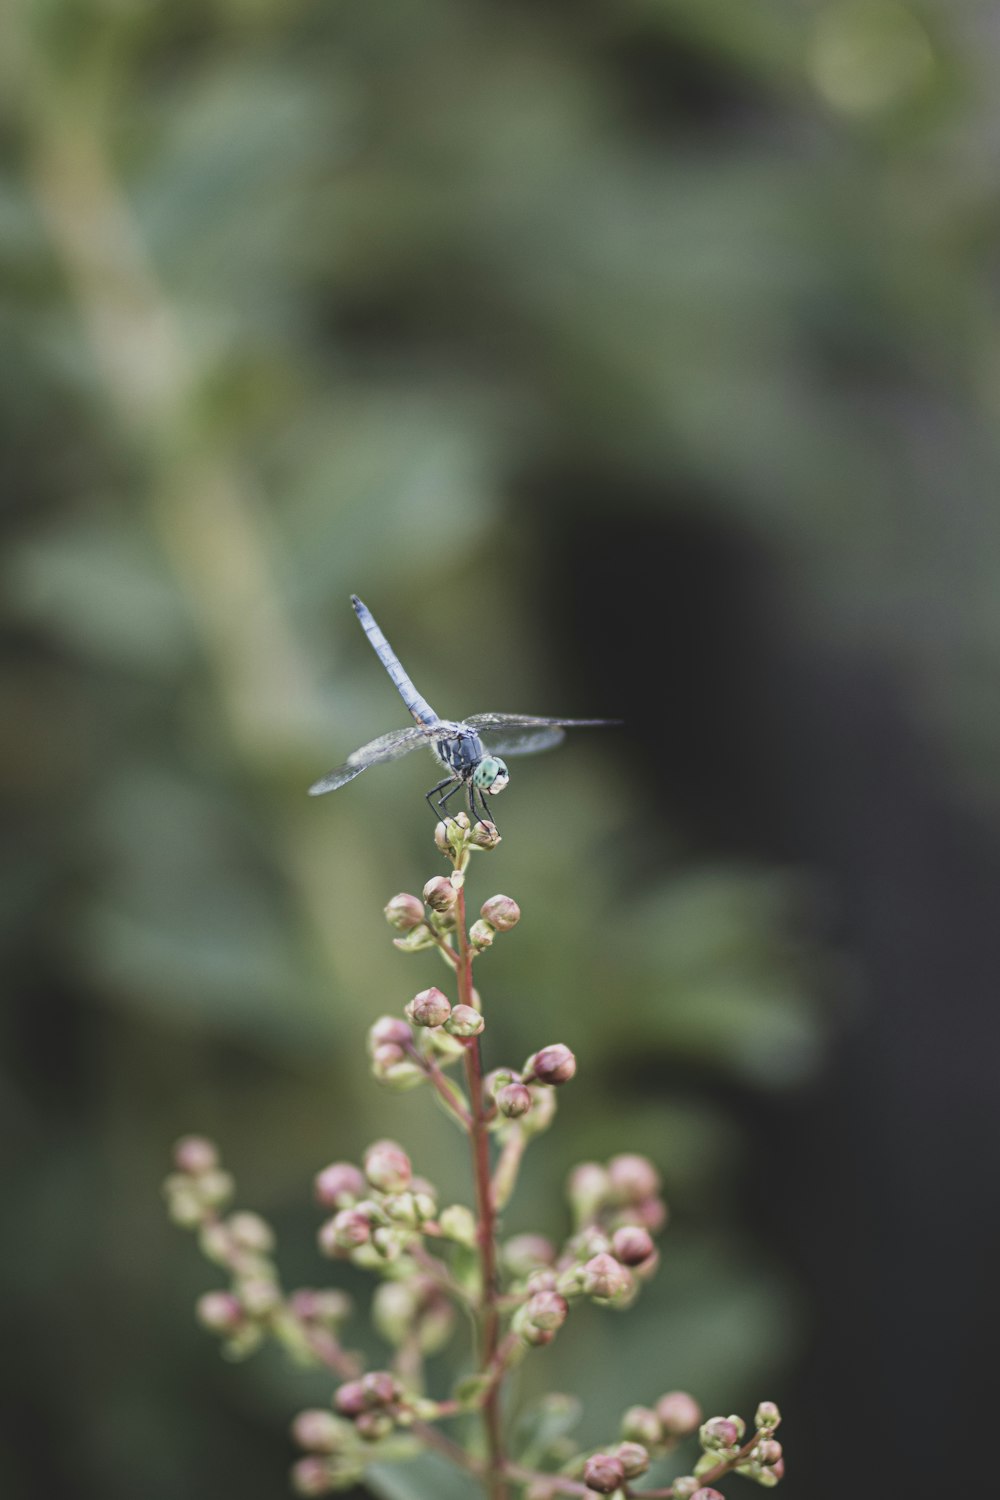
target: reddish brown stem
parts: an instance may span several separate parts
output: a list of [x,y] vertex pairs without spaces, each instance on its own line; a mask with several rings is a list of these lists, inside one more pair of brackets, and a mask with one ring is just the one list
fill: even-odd
[[[465,1062],[471,1120],[469,1131],[471,1145],[477,1215],[477,1234],[482,1278],[479,1361],[481,1370],[489,1372],[496,1361],[500,1324],[498,1297],[495,1232],[495,1211],[491,1183],[489,1140],[483,1091],[483,1077],[479,1038],[474,1036],[465,1042]],[[487,1487],[491,1500],[506,1500],[499,1383],[495,1382],[487,1392],[482,1408],[488,1453]],[[467,935],[464,889],[459,889],[456,910],[459,961],[456,969],[460,1002],[471,1007],[473,1003],[472,958]]]

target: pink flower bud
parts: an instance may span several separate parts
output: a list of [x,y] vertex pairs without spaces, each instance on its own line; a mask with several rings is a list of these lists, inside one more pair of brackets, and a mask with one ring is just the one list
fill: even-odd
[[632,1479],[638,1477],[647,1471],[650,1465],[650,1456],[646,1446],[633,1441],[627,1441],[618,1445],[614,1455],[622,1465],[626,1479]]
[[528,1080],[555,1086],[570,1080],[576,1073],[576,1059],[571,1050],[562,1044],[553,1044],[543,1048],[529,1059],[524,1070],[524,1075]]
[[770,1466],[770,1471],[777,1481],[784,1477],[785,1469],[784,1457],[780,1457],[774,1464]]
[[368,1405],[364,1389],[360,1380],[352,1380],[341,1385],[334,1394],[333,1403],[336,1410],[346,1417],[353,1418],[360,1414]]
[[640,1203],[631,1204],[624,1210],[621,1217],[628,1222],[637,1224],[655,1234],[664,1228],[668,1217],[667,1206],[659,1196],[654,1195],[644,1199]]
[[452,1008],[451,1013],[445,1024],[445,1028],[451,1035],[462,1038],[468,1038],[479,1035],[484,1029],[484,1020],[482,1015],[472,1007],[464,1004],[458,1004]]
[[774,1439],[764,1439],[757,1445],[753,1456],[762,1464],[769,1467],[776,1465],[783,1456],[782,1444]]
[[610,1190],[610,1181],[606,1169],[596,1162],[585,1162],[574,1167],[570,1174],[567,1185],[567,1196],[580,1221],[592,1218],[602,1207]]
[[180,1138],[174,1146],[173,1158],[177,1171],[196,1176],[213,1170],[219,1167],[219,1154],[215,1145],[207,1138],[191,1135]]
[[655,1253],[655,1247],[651,1237],[647,1231],[635,1226],[625,1226],[615,1231],[612,1240],[612,1252],[619,1261],[628,1266],[639,1266]]
[[335,1325],[348,1317],[352,1309],[350,1298],[344,1293],[336,1289],[321,1289],[302,1288],[295,1291],[290,1298],[290,1307],[295,1316],[303,1321],[329,1326]]
[[321,1226],[318,1237],[320,1247],[323,1253],[332,1257],[349,1255],[352,1251],[369,1240],[371,1236],[371,1224],[366,1214],[354,1208],[342,1210]]
[[297,1461],[291,1471],[291,1485],[296,1494],[303,1496],[320,1496],[333,1492],[333,1480],[327,1465],[322,1458],[315,1456],[308,1456]]
[[355,1428],[359,1437],[368,1442],[375,1442],[389,1436],[393,1430],[395,1425],[393,1419],[387,1412],[378,1410],[363,1411],[356,1419]]
[[422,1027],[439,1027],[447,1021],[452,1009],[450,1002],[439,988],[433,986],[418,993],[406,1006],[406,1013],[414,1025]]
[[660,1177],[654,1165],[645,1157],[635,1154],[624,1154],[614,1157],[608,1164],[608,1171],[612,1192],[618,1202],[638,1203],[657,1194],[660,1186]]
[[439,914],[445,914],[452,910],[457,900],[457,890],[450,880],[444,876],[436,876],[427,882],[423,890],[423,900],[433,910]]
[[656,1414],[665,1434],[672,1437],[683,1437],[695,1431],[702,1421],[702,1411],[696,1400],[685,1391],[673,1391],[662,1396],[656,1405]]
[[253,1318],[265,1318],[278,1307],[281,1301],[281,1294],[275,1282],[263,1276],[244,1278],[239,1284],[239,1295],[248,1315]]
[[389,1371],[373,1371],[364,1375],[361,1380],[362,1389],[365,1395],[367,1407],[384,1407],[393,1403],[400,1395],[400,1387],[394,1376]]
[[603,1301],[610,1300],[625,1290],[629,1283],[628,1271],[610,1254],[601,1253],[591,1258],[582,1266],[581,1288],[585,1295]]
[[550,1266],[555,1260],[555,1248],[551,1241],[544,1237],[536,1234],[527,1233],[513,1237],[504,1244],[501,1254],[504,1265],[514,1277],[525,1277],[536,1269]]
[[624,1467],[618,1458],[604,1453],[593,1454],[586,1462],[583,1471],[584,1482],[588,1488],[602,1494],[610,1494],[623,1485],[625,1477]]
[[710,1487],[700,1487],[693,1493],[692,1500],[725,1500],[720,1492]]
[[723,1453],[738,1446],[740,1438],[739,1428],[731,1418],[714,1417],[702,1424],[700,1431],[700,1440],[704,1451]]
[[481,906],[480,916],[497,931],[504,932],[513,928],[519,920],[521,913],[518,904],[511,898],[499,894],[490,898]]
[[675,1479],[672,1486],[675,1500],[690,1500],[700,1487],[698,1478],[691,1475],[683,1475]]
[[214,1333],[225,1334],[234,1332],[244,1320],[244,1308],[238,1297],[229,1292],[215,1291],[201,1295],[196,1305],[196,1316],[201,1324]]
[[342,1428],[332,1413],[321,1409],[310,1409],[299,1412],[292,1423],[292,1435],[294,1440],[300,1447],[314,1452],[333,1453],[342,1445]]
[[532,1296],[524,1306],[528,1319],[537,1326],[548,1331],[553,1331],[561,1327],[568,1314],[568,1304],[565,1298],[553,1291],[543,1291]]
[[365,1175],[372,1186],[384,1192],[392,1193],[401,1192],[409,1186],[412,1176],[412,1169],[409,1157],[398,1144],[390,1140],[382,1140],[372,1144],[365,1153],[364,1162]]
[[364,1195],[366,1188],[364,1176],[355,1165],[345,1162],[336,1162],[321,1171],[314,1180],[314,1191],[316,1200],[321,1206],[329,1208],[342,1208],[348,1206]]
[[399,931],[409,931],[423,923],[425,914],[422,902],[415,896],[404,892],[392,897],[384,909],[386,919],[390,926]]
[[400,1018],[386,1015],[375,1021],[369,1029],[367,1038],[368,1048],[371,1053],[377,1046],[389,1044],[405,1049],[412,1041],[412,1032],[408,1023]]
[[495,1096],[498,1109],[507,1118],[516,1119],[528,1113],[532,1105],[532,1096],[530,1090],[521,1082],[510,1082],[499,1089]]

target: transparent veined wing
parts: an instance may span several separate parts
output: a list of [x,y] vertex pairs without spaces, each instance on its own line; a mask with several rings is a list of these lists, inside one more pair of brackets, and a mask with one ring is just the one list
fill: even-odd
[[315,796],[324,794],[345,784],[373,765],[397,759],[420,747],[433,744],[434,734],[426,727],[410,726],[403,729],[390,732],[356,749],[343,765],[333,770],[309,788],[309,795]]
[[566,727],[601,727],[615,724],[621,721],[600,719],[561,719],[501,713],[480,713],[463,721],[482,735],[492,753],[513,755],[534,753],[554,747],[564,739]]
[[535,753],[553,748],[565,739],[565,730],[558,726],[553,725],[544,728],[495,730],[485,729],[487,750],[492,754],[504,756]]

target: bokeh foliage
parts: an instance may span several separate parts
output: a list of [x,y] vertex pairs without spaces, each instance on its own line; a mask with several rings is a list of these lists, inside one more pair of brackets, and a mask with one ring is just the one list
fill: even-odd
[[[307,783],[401,713],[346,604],[352,588],[366,597],[425,693],[443,711],[613,712],[551,624],[544,548],[577,524],[629,525],[610,502],[566,502],[546,475],[616,476],[652,514],[691,502],[752,529],[787,566],[803,629],[892,659],[943,759],[977,798],[995,794],[997,618],[995,183],[998,30],[987,6],[850,0],[560,0],[214,0],[14,0],[2,23],[0,421],[6,458],[3,694],[8,971],[2,1113],[14,1151],[4,1248],[18,1351],[0,1375],[25,1440],[5,1460],[4,1493],[158,1497],[282,1493],[286,1418],[314,1389],[272,1363],[226,1372],[186,1316],[203,1271],[163,1225],[155,1190],[171,1138],[190,1128],[219,1137],[250,1204],[279,1222],[290,1275],[317,1278],[307,1186],[313,1169],[383,1133],[405,1137],[419,1163],[457,1192],[464,1168],[444,1123],[412,1098],[385,1098],[358,1067],[365,1025],[432,977],[390,950],[381,903],[437,871],[420,796],[429,766],[384,769],[318,806],[303,799]],[[802,1087],[820,1063],[831,1024],[829,965],[805,944],[804,887],[784,871],[699,857],[679,836],[665,871],[640,830],[656,753],[627,730],[516,771],[498,852],[475,878],[520,900],[526,920],[483,964],[496,1062],[560,1038],[581,1058],[556,1131],[537,1147],[511,1228],[550,1224],[553,1180],[576,1158],[637,1146],[662,1161],[676,1214],[663,1272],[638,1318],[582,1317],[530,1370],[527,1389],[575,1385],[597,1437],[604,1389],[642,1401],[677,1383],[726,1406],[780,1374],[803,1329],[781,1265],[765,1263],[739,1227],[737,1183],[750,1169],[727,1093]],[[618,595],[620,643],[656,676],[659,651],[691,644],[633,639]],[[597,574],[580,584],[596,621],[612,608]]]

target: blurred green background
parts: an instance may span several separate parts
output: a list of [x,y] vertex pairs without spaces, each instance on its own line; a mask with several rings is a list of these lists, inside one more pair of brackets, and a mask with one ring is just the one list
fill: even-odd
[[436,977],[432,961],[393,952],[381,905],[440,869],[424,804],[430,761],[383,768],[319,804],[304,787],[404,713],[350,613],[349,592],[361,593],[436,708],[621,715],[626,725],[513,768],[498,852],[477,859],[472,891],[516,896],[525,919],[482,963],[490,1065],[561,1039],[581,1062],[554,1130],[534,1147],[508,1228],[562,1229],[554,1187],[574,1160],[640,1148],[661,1162],[674,1214],[661,1274],[629,1317],[586,1311],[528,1367],[523,1390],[577,1389],[593,1441],[625,1405],[681,1384],[724,1411],[772,1396],[788,1411],[789,1496],[941,1495],[979,1389],[970,1373],[993,1337],[978,1295],[998,1250],[994,1092],[1000,634],[998,461],[1000,26],[989,3],[823,0],[13,0],[0,23],[0,427],[3,439],[4,1042],[0,1097],[5,1170],[3,1406],[11,1428],[0,1462],[4,1497],[268,1498],[286,1493],[289,1417],[327,1387],[267,1356],[227,1369],[190,1311],[214,1274],[164,1218],[157,1191],[174,1137],[193,1128],[219,1139],[246,1205],[275,1220],[289,1281],[323,1278],[309,1196],[313,1171],[384,1133],[405,1139],[423,1170],[456,1192],[465,1180],[459,1145],[423,1095],[387,1096],[360,1066],[365,1027]]

